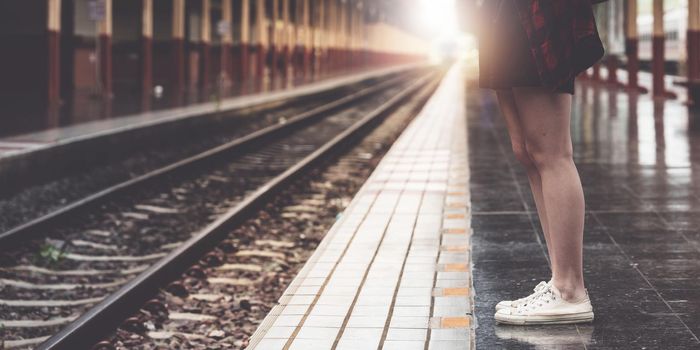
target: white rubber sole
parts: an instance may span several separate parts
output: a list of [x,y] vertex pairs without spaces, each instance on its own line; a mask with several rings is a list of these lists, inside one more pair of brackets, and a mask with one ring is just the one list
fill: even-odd
[[594,312],[584,312],[584,313],[550,316],[532,316],[510,315],[495,314],[495,319],[498,323],[514,325],[533,325],[556,324],[564,324],[587,323],[592,322],[594,318]]
[[511,304],[505,305],[506,306],[498,304],[495,306],[495,310],[497,311],[502,309],[506,309],[511,307]]

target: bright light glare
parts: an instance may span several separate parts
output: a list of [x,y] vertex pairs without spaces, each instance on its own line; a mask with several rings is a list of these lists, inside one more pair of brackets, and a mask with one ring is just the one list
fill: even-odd
[[430,60],[435,63],[443,62],[446,60],[458,58],[461,59],[473,60],[476,45],[474,39],[469,35],[460,31],[457,0],[413,0],[411,8],[413,21],[418,30],[422,32],[424,36],[430,39],[431,45]]
[[414,13],[414,17],[421,31],[433,38],[448,39],[452,39],[459,35],[459,30],[456,0],[415,0],[419,6],[412,6]]

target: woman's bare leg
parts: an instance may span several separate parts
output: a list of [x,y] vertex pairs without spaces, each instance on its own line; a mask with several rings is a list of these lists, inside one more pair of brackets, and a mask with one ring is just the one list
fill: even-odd
[[526,149],[541,177],[543,201],[546,210],[551,250],[555,253],[550,256],[552,264],[554,286],[561,292],[564,299],[570,301],[585,298],[582,264],[583,232],[585,204],[582,187],[578,172],[573,161],[573,150],[570,129],[572,95],[553,93],[541,88],[514,88],[513,92],[525,140]]
[[538,215],[542,227],[550,258],[554,253],[551,248],[550,243],[547,214],[543,199],[541,178],[536,166],[527,151],[522,127],[520,118],[515,101],[512,90],[499,90],[497,93],[500,109],[504,117],[508,130],[513,151],[517,160],[523,165],[528,177],[530,186],[535,202]]

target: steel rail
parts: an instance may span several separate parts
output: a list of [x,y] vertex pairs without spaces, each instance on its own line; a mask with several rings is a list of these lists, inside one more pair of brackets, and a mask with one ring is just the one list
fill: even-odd
[[292,117],[284,123],[271,125],[221,145],[151,171],[147,173],[114,185],[75,201],[58,209],[27,222],[0,234],[0,248],[9,249],[46,231],[74,213],[105,200],[110,197],[171,174],[193,168],[206,162],[210,162],[235,151],[240,151],[252,147],[291,129],[298,128],[325,116],[329,113],[363,99],[371,96],[372,94],[395,84],[399,84],[406,77],[402,76],[397,76],[373,86],[368,87],[329,103],[301,113]]
[[121,324],[124,319],[135,312],[164,285],[178,277],[189,267],[195,263],[220,240],[265,205],[268,199],[279,192],[288,184],[316,164],[349,144],[358,136],[373,125],[379,123],[405,100],[415,94],[431,80],[432,75],[425,75],[394,96],[293,166],[263,185],[237,205],[138,276],[37,347],[39,350],[56,349],[88,349]]

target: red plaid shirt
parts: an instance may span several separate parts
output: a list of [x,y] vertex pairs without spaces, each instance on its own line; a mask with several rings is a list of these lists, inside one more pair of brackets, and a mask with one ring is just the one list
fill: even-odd
[[599,37],[591,3],[602,2],[598,0],[513,0],[517,5],[521,20],[529,39],[532,54],[538,69],[542,84],[554,89],[568,82],[579,73],[589,68],[603,56],[604,52],[603,46]]

